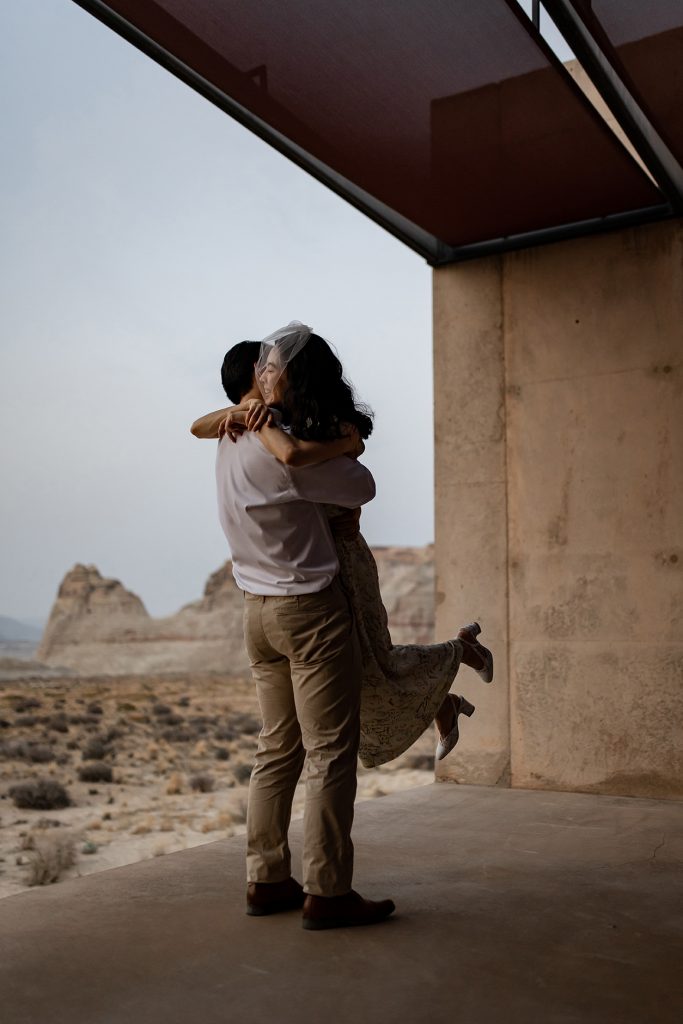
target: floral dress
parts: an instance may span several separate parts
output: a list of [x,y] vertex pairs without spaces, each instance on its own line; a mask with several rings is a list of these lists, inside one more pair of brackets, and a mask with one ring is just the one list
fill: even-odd
[[[377,567],[371,551],[363,537],[359,534],[352,538],[335,538],[340,565],[340,577],[351,601],[361,650],[363,673],[361,697],[361,734],[359,756],[364,767],[376,767],[393,759],[410,747],[432,722],[457,673],[462,658],[462,644],[456,639],[429,645],[393,645],[389,631],[387,614],[381,598]],[[330,506],[326,508],[330,518],[344,510]]]

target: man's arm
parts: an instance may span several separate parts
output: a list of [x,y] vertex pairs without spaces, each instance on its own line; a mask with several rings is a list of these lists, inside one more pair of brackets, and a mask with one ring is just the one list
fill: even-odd
[[312,466],[289,470],[293,494],[300,499],[323,504],[334,504],[349,508],[356,508],[374,499],[376,491],[374,479],[368,469],[353,459],[340,457]]

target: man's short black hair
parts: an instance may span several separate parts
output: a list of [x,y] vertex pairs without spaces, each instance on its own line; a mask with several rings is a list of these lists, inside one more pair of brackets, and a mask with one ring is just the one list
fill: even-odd
[[234,405],[239,404],[243,396],[252,389],[254,378],[254,365],[258,360],[260,352],[260,342],[254,341],[242,341],[231,348],[225,355],[221,370],[222,383],[227,396]]

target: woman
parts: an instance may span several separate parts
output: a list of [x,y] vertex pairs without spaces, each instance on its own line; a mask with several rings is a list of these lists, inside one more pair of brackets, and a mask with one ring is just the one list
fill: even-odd
[[[463,697],[448,693],[461,661],[474,668],[487,683],[493,678],[493,655],[475,639],[481,630],[476,622],[461,629],[455,639],[432,645],[392,645],[386,613],[382,602],[376,564],[370,550],[358,529],[335,529],[335,522],[341,515],[348,519],[348,510],[326,506],[340,562],[340,577],[352,603],[363,661],[360,758],[365,767],[376,767],[399,756],[435,719],[440,736],[435,757],[440,760],[455,747],[459,737],[458,716],[471,716],[475,707]],[[255,370],[255,386],[219,420],[218,437],[226,433],[233,441],[243,429],[258,431],[263,444],[280,461],[296,468],[344,455],[355,458],[364,450],[363,442],[372,433],[372,414],[356,402],[350,385],[344,380],[341,363],[326,342],[303,324],[294,322],[263,340]],[[193,424],[193,434],[208,436],[201,426],[204,420],[216,424],[215,413]]]

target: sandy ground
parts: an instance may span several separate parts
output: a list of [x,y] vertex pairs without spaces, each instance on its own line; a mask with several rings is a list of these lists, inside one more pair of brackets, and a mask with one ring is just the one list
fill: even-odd
[[[174,677],[123,677],[19,679],[13,677],[0,682],[0,897],[14,894],[56,873],[60,881],[166,854],[244,832],[248,782],[260,721],[252,684],[248,680],[205,675]],[[429,730],[405,755],[381,769],[365,770],[359,765],[358,800],[376,798],[397,790],[431,783],[434,739]],[[43,809],[16,807],[11,787],[41,779],[56,781],[66,789],[72,805],[61,808]],[[78,775],[87,767],[106,774],[109,765],[113,781],[83,782]],[[294,803],[294,818],[302,815],[304,790],[299,786]]]

